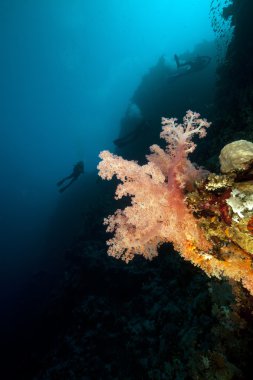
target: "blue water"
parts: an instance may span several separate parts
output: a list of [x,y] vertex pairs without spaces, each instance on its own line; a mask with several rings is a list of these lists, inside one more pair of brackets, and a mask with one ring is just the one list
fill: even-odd
[[[0,164],[1,174],[0,197],[1,202],[0,225],[0,272],[5,296],[31,273],[37,270],[43,255],[52,250],[49,231],[53,223],[57,231],[57,220],[51,218],[63,201],[64,197],[70,197],[78,190],[85,189],[85,176],[95,171],[100,149],[114,150],[113,141],[119,134],[120,121],[129,104],[132,95],[142,78],[163,54],[168,64],[175,65],[172,55],[192,51],[197,44],[214,39],[209,17],[210,0],[130,0],[124,1],[114,0],[72,1],[58,0],[2,0],[0,7],[1,49],[0,72]],[[67,195],[58,194],[56,184],[58,180],[71,172],[73,166],[79,159],[85,162],[85,175],[70,188]],[[67,239],[65,231],[61,240]]]
[[57,206],[60,198],[55,185],[56,181],[70,172],[74,163],[84,159],[86,172],[95,171],[99,152],[103,148],[113,149],[112,142],[119,132],[119,122],[129,103],[130,98],[143,76],[162,54],[171,62],[174,54],[192,50],[197,43],[214,38],[209,19],[209,0],[186,1],[180,0],[130,0],[121,2],[117,0],[71,1],[61,0],[53,2],[49,0],[37,1],[1,0],[1,56],[0,65],[1,95],[0,121],[1,125],[0,150],[1,183],[0,192],[1,205],[0,226],[1,231],[0,250],[1,271],[8,275],[14,271],[17,276],[30,265],[36,266],[36,257],[42,254],[48,220]]
[[[16,347],[16,360],[21,362],[31,348],[22,346],[27,338],[31,321],[37,329],[33,303],[39,305],[46,299],[58,277],[64,277],[62,268],[65,253],[81,232],[87,245],[93,237],[86,228],[91,219],[94,225],[89,230],[102,228],[102,218],[94,223],[94,215],[99,208],[99,196],[97,205],[90,204],[99,182],[96,172],[99,152],[104,149],[115,151],[114,140],[122,136],[121,124],[127,110],[135,120],[142,117],[140,110],[131,100],[143,78],[158,62],[166,64],[171,75],[178,73],[173,54],[178,54],[181,60],[188,55],[212,55],[212,61],[207,70],[178,82],[172,81],[164,85],[167,98],[159,108],[159,96],[145,92],[146,87],[141,88],[137,96],[143,103],[146,113],[145,117],[157,117],[158,110],[163,109],[167,101],[171,107],[166,115],[158,116],[180,117],[194,104],[203,104],[203,109],[209,109],[213,93],[216,62],[215,35],[211,26],[210,13],[211,0],[74,0],[0,0],[0,7],[0,231],[0,299],[1,311],[0,324],[4,333],[3,341],[9,344],[9,352],[6,367],[16,361],[12,347]],[[56,182],[70,174],[76,161],[84,161],[85,173],[64,193],[59,193]],[[200,146],[199,150],[204,160],[208,150]],[[159,92],[160,82],[153,87]],[[166,93],[166,85],[174,89]],[[13,367],[18,374],[19,369]]]

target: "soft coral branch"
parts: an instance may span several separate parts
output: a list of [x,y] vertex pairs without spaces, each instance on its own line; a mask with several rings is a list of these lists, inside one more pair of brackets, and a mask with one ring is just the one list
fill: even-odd
[[116,190],[116,199],[126,196],[131,196],[131,205],[123,210],[117,210],[115,214],[104,220],[107,225],[107,231],[114,232],[114,237],[108,241],[109,248],[108,253],[114,257],[121,258],[127,262],[133,258],[135,254],[140,254],[149,259],[157,255],[157,248],[164,242],[172,242],[175,248],[184,256],[184,251],[188,249],[190,243],[202,251],[210,247],[195,219],[185,204],[184,190],[193,185],[193,181],[203,175],[202,170],[195,167],[188,159],[188,154],[195,150],[195,145],[192,141],[193,134],[197,134],[202,138],[205,134],[205,130],[210,124],[204,119],[200,119],[198,114],[188,110],[182,124],[177,124],[175,119],[163,119],[163,130],[160,136],[165,139],[167,145],[165,150],[156,145],[151,146],[151,154],[147,156],[148,161],[147,165],[139,166],[135,161],[129,161],[105,151],[100,153],[101,161],[98,166],[100,176],[104,179],[111,179],[114,175],[121,181]]

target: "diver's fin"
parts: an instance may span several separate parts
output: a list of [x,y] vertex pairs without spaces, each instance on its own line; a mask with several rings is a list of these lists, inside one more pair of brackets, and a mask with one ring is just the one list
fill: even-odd
[[57,182],[57,186],[60,186],[64,183],[65,179],[63,179]]
[[176,62],[177,68],[181,67],[180,66],[179,58],[175,53],[174,58]]

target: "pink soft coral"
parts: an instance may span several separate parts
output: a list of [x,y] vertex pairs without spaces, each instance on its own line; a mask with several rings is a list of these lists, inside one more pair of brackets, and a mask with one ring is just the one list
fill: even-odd
[[200,138],[205,136],[206,130],[210,125],[205,119],[201,119],[200,115],[188,110],[182,124],[177,124],[175,119],[162,118],[163,130],[160,136],[165,139],[167,145],[165,151],[157,145],[151,146],[151,154],[147,156],[148,163],[140,167],[135,161],[129,161],[105,151],[100,153],[101,161],[98,166],[100,176],[104,179],[111,179],[114,175],[121,181],[116,190],[116,200],[126,196],[131,196],[131,205],[123,210],[117,210],[114,215],[109,216],[105,221],[108,226],[106,231],[115,233],[113,238],[108,241],[109,248],[108,253],[117,258],[121,258],[127,262],[131,260],[135,254],[140,254],[149,260],[157,255],[157,249],[163,242],[172,242],[174,246],[183,256],[187,256],[189,249],[207,250],[210,245],[205,238],[195,219],[185,204],[185,191],[192,189],[194,181],[203,176],[203,171],[192,164],[188,159],[188,154],[194,151],[196,146],[192,141],[193,136],[197,134]]

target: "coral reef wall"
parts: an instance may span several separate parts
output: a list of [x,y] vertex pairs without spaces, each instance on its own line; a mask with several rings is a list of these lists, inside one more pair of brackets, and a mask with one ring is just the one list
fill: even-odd
[[250,0],[234,0],[231,5],[223,9],[223,14],[225,18],[231,18],[231,23],[234,28],[232,39],[228,47],[224,62],[219,67],[217,71],[218,78],[217,83],[217,88],[215,100],[214,125],[215,130],[214,139],[212,146],[213,152],[217,153],[225,144],[235,140],[242,139],[253,140],[253,134],[252,130],[253,120],[253,28],[252,18],[253,12],[253,2]]

